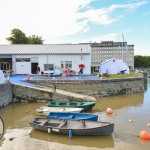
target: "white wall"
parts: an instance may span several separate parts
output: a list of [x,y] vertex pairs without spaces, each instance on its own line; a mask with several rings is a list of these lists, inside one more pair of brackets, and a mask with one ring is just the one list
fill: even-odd
[[72,61],[72,70],[79,71],[79,69],[78,65],[82,63],[83,65],[84,63],[85,67],[83,71],[83,74],[91,74],[91,55],[89,54],[84,54],[82,55],[82,59],[81,61],[81,57],[80,53],[79,55],[67,54],[63,54],[65,55],[13,55],[12,57],[14,72],[16,74],[30,74],[31,72],[31,62],[16,62],[16,58],[25,58],[38,57],[38,63],[40,67],[41,71],[44,70],[44,64],[53,64],[60,67],[61,69],[61,61]]
[[31,72],[31,62],[16,62],[16,74],[30,74]]
[[38,57],[38,55],[12,55],[12,61],[14,74],[31,74],[31,62],[16,62],[16,58],[25,58]]
[[[61,61],[72,61],[72,70],[79,71],[79,69],[78,65],[82,63],[83,65],[84,63],[85,67],[83,71],[84,71],[84,74],[91,74],[91,56],[89,54],[87,55],[84,54],[82,57],[82,61],[81,59],[81,55],[71,55],[67,54],[69,55],[65,54],[67,55],[48,55],[48,64],[54,64],[55,66],[59,66],[61,69]],[[40,55],[39,58],[39,60],[43,60],[43,56]],[[43,61],[41,62],[39,62],[39,64],[43,63],[44,65]],[[41,69],[42,71],[42,66]],[[45,60],[47,60],[46,58]]]

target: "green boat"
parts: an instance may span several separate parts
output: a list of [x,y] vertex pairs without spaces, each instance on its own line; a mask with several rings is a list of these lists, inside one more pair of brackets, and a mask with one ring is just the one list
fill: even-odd
[[83,108],[85,112],[86,111],[89,111],[95,106],[96,102],[64,102],[56,101],[52,101],[48,103],[47,106],[50,107],[74,107]]

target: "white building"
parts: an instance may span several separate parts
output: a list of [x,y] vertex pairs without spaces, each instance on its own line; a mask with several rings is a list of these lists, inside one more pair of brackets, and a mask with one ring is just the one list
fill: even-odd
[[12,45],[0,45],[0,70],[13,70],[15,75],[16,74],[27,74],[36,73],[37,65],[39,65],[42,72],[43,70],[44,72],[44,64],[53,64],[54,66],[58,66],[62,69],[64,69],[68,68],[71,70],[79,71],[79,64],[83,64],[85,65],[84,70],[84,74],[91,74],[91,46],[88,44],[46,44],[48,45],[42,44],[35,44],[37,45],[31,44],[14,44]]
[[91,43],[91,53],[92,59],[91,57],[92,64],[91,62],[92,70],[95,71],[99,69],[99,65],[103,62],[107,60],[112,58],[121,59],[128,65],[131,70],[134,70],[134,46],[133,44],[129,45],[127,45],[127,42],[119,42],[107,41],[103,41],[100,43]]

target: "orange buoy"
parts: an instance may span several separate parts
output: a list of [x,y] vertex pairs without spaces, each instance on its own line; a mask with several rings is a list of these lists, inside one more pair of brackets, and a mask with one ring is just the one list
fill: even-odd
[[140,136],[138,136],[142,139],[150,139],[150,134],[146,131],[141,131]]
[[112,114],[113,112],[111,108],[107,108],[107,110],[106,110],[108,114]]

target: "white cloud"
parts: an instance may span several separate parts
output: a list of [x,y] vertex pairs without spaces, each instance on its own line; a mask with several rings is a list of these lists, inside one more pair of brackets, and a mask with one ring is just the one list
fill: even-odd
[[117,10],[122,10],[124,9],[130,11],[128,10],[133,11],[134,11],[139,7],[149,2],[147,0],[143,0],[145,1],[138,2],[127,4],[114,4],[109,7],[105,7],[98,9],[90,9],[84,12],[80,13],[79,14],[80,18],[83,18],[89,21],[90,22],[91,22],[103,25],[108,25],[118,21],[125,16],[123,15],[125,14],[118,15],[117,12],[115,16],[116,17],[112,16],[113,13],[114,15]]
[[96,43],[103,41],[116,41],[120,35],[120,39],[121,37],[122,36],[117,33],[111,33],[109,34],[105,34],[97,36],[87,40],[87,41],[82,41],[83,43],[90,42],[88,41],[92,42],[98,42]]
[[90,0],[77,0],[73,1],[69,0],[19,0],[0,0],[0,19],[1,21],[0,26],[0,43],[5,41],[1,38],[2,37],[6,37],[10,36],[11,31],[13,28],[17,28],[21,30],[28,35],[30,35],[35,34],[47,39],[48,38],[52,38],[57,37],[74,34],[80,32],[84,32],[89,28],[85,27],[87,26],[87,21],[85,20],[81,22],[78,22],[77,11],[78,13],[79,8],[85,7],[92,1]]
[[[98,24],[107,25],[119,21],[124,15],[116,15],[114,18],[110,15],[114,14],[117,9],[134,9],[139,7],[147,2],[146,0],[130,4],[118,5],[112,5],[109,7],[104,8],[96,9],[89,7],[91,2],[94,0],[0,0],[0,43],[4,44],[7,43],[6,38],[10,36],[11,30],[16,27],[28,35],[27,36],[34,34],[40,36],[44,39],[50,39],[64,36],[69,35],[86,32],[91,29],[88,23],[94,23]],[[88,8],[83,10],[80,12],[81,8]]]

